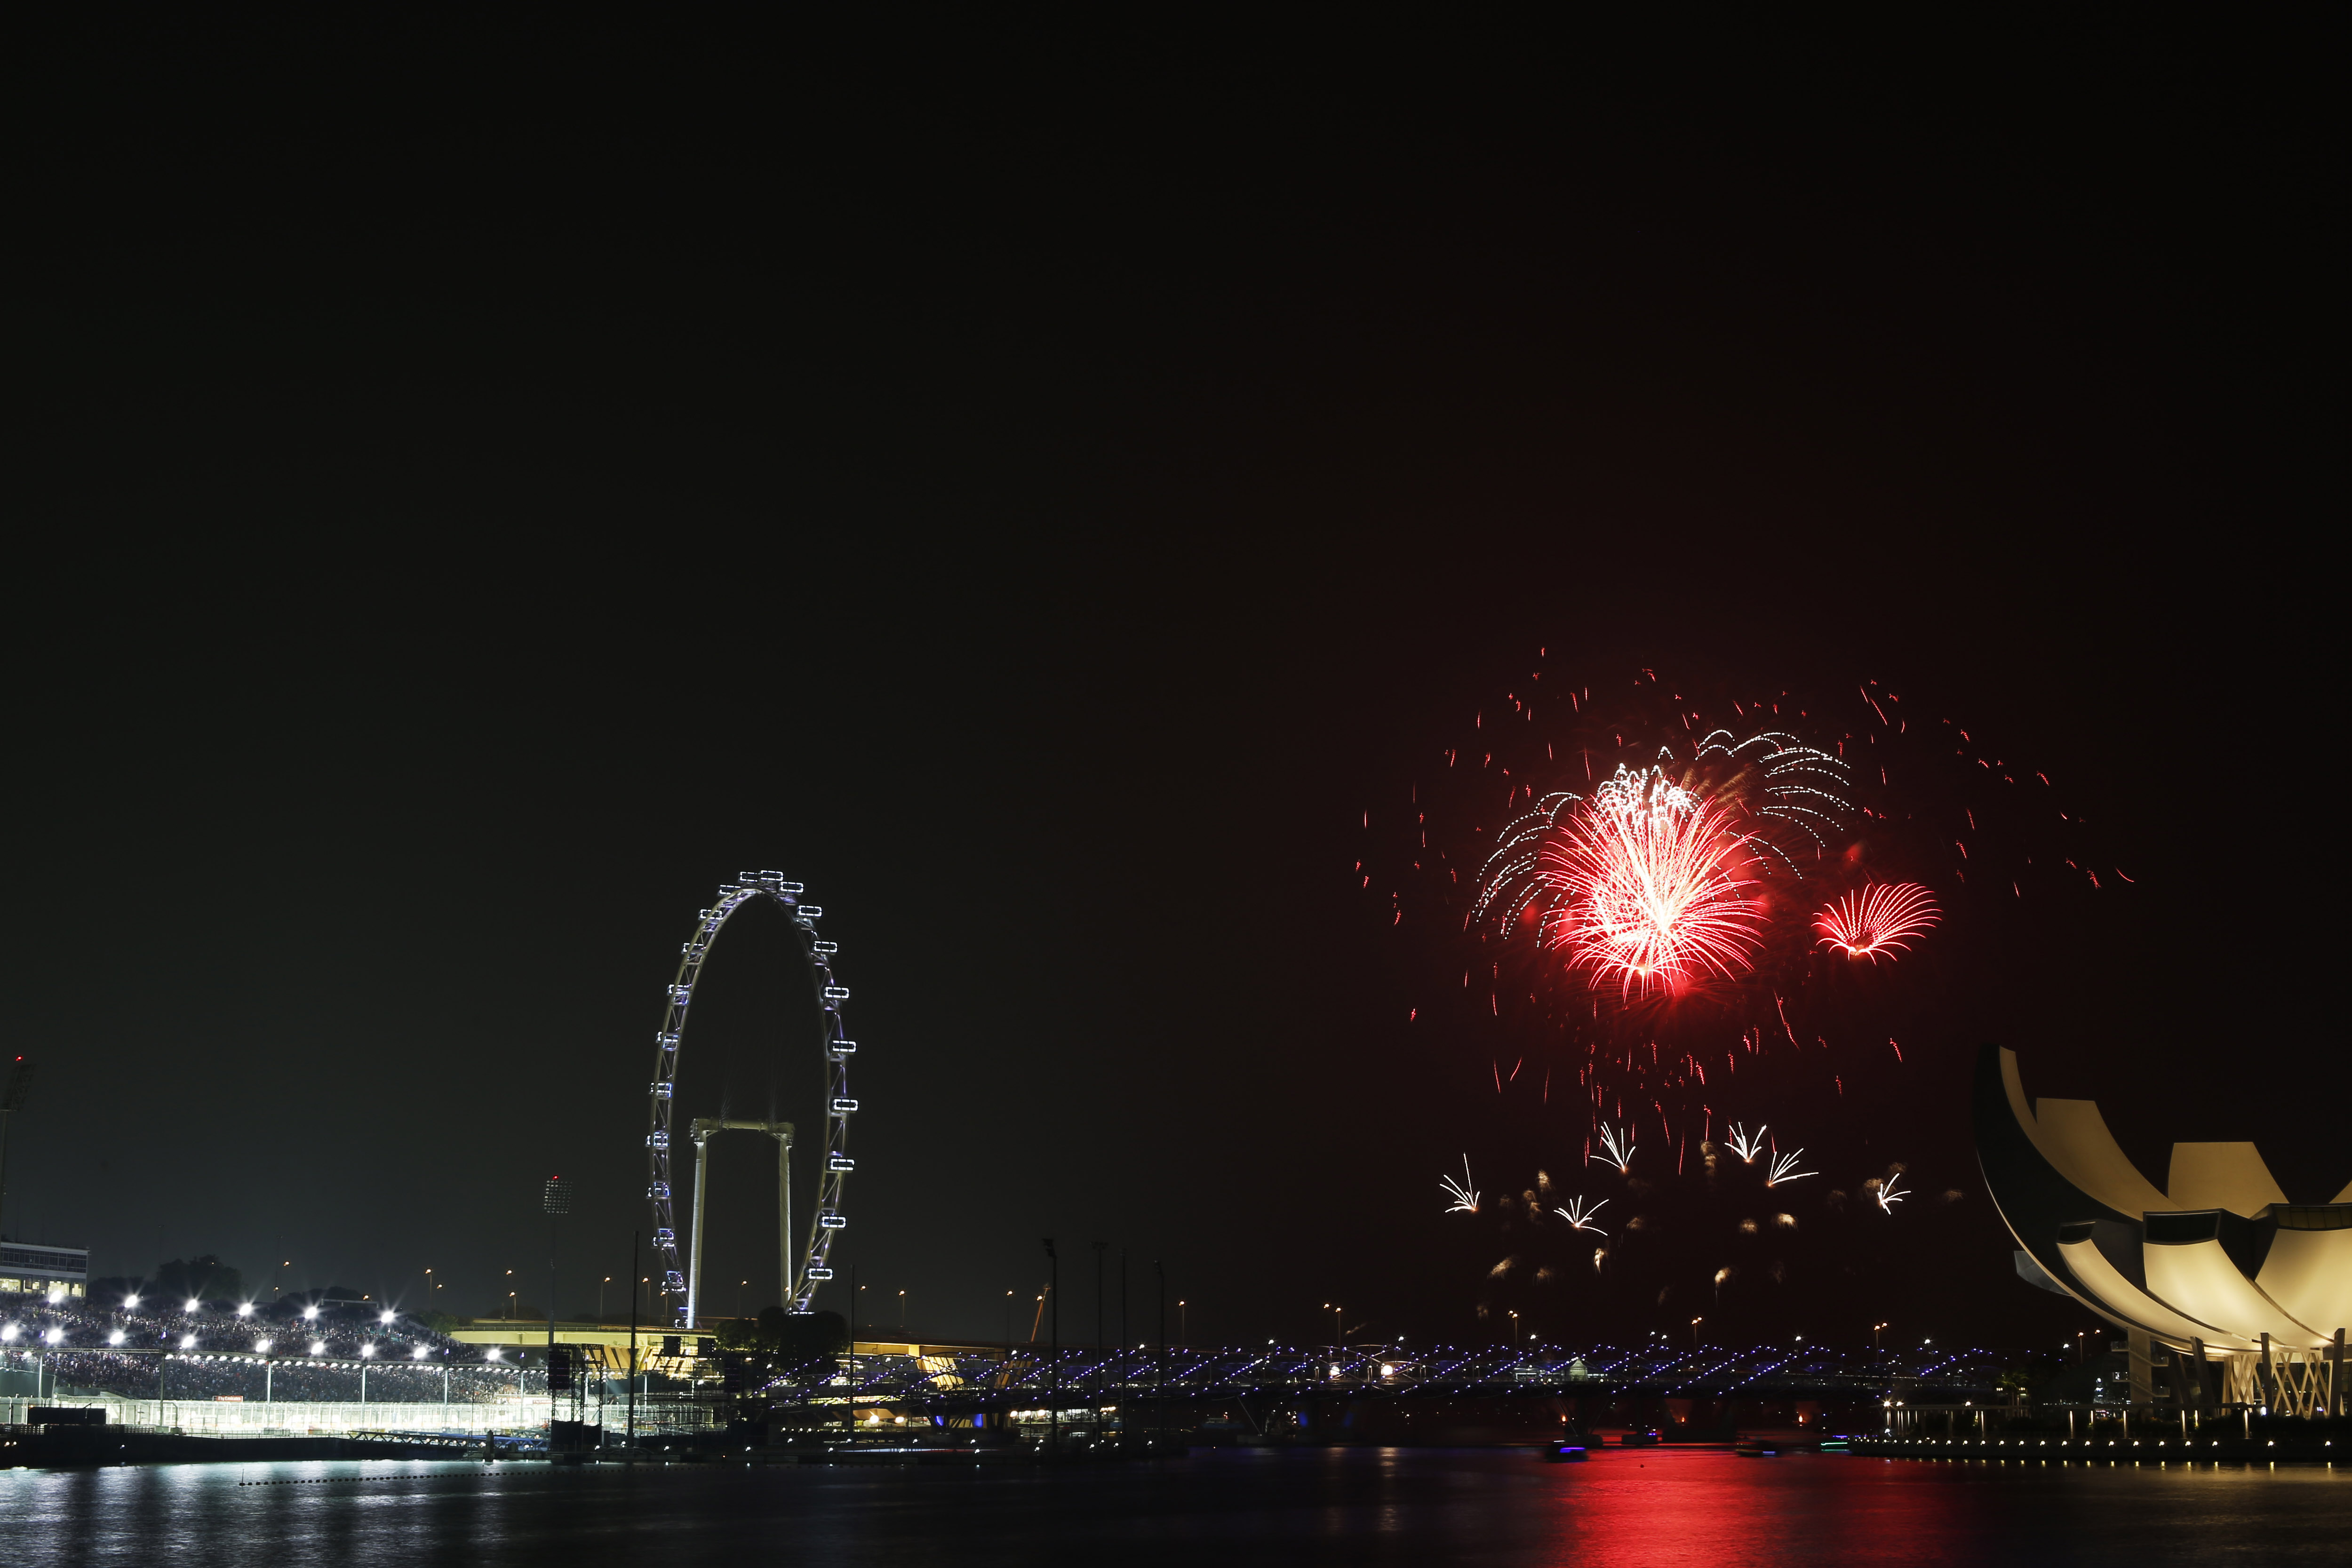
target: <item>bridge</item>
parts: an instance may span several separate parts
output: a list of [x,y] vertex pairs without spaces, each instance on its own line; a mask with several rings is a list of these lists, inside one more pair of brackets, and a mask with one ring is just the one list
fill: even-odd
[[1200,1403],[1303,1399],[1443,1400],[1574,1396],[1839,1401],[1893,1399],[1983,1400],[1997,1397],[2001,1366],[1989,1352],[1967,1349],[1851,1352],[1820,1345],[1679,1348],[1655,1341],[1637,1345],[1492,1347],[1252,1347],[1222,1349],[1043,1350],[854,1357],[810,1363],[786,1370],[756,1391],[777,1402],[893,1406],[911,1414],[945,1414],[1076,1399]]

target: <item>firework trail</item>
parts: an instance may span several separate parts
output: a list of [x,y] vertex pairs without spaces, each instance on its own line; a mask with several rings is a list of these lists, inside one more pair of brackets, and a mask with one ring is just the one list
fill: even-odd
[[1567,1207],[1555,1208],[1554,1212],[1568,1220],[1572,1228],[1606,1235],[1607,1231],[1591,1221],[1599,1207],[1605,1207],[1609,1200],[1603,1198],[1587,1207],[1581,1197],[1571,1199]]
[[1899,1174],[1888,1177],[1877,1186],[1874,1197],[1883,1211],[1891,1215],[1893,1207],[1909,1195],[1903,1192],[1900,1186],[1901,1178]]
[[1482,912],[1531,931],[1537,944],[1563,956],[1568,968],[1587,974],[1595,987],[1614,983],[1622,998],[1682,990],[1705,975],[1734,977],[1747,969],[1763,916],[1754,897],[1745,836],[1735,831],[1726,809],[1672,782],[1656,768],[1637,774],[1622,768],[1588,800],[1556,794],[1509,831],[1490,866]]
[[1589,1124],[1657,1121],[1643,1132],[1680,1150],[1696,1141],[1727,1076],[1767,1071],[1782,1082],[1774,1092],[1849,1096],[1857,1067],[1832,1059],[1863,1040],[1885,1040],[1908,995],[1850,972],[1918,955],[1967,906],[1973,924],[1996,894],[2007,904],[2068,883],[2084,891],[2123,886],[2122,873],[2085,859],[2078,824],[2044,776],[2005,759],[1981,738],[1869,680],[1838,693],[1682,691],[1644,669],[1607,696],[1590,686],[1565,687],[1539,662],[1470,717],[1475,728],[1433,753],[1437,771],[1400,790],[1395,811],[1366,810],[1362,823],[1378,837],[1353,870],[1391,925],[1409,915],[1443,913],[1461,1007],[1434,1009],[1425,995],[1408,1012],[1419,1025],[1498,1028],[1518,1037],[1491,1057],[1526,1052],[1544,1104],[1581,1102]]
[[1909,951],[1909,941],[1924,937],[1940,919],[1937,904],[1927,889],[1916,883],[1866,885],[1825,906],[1816,917],[1814,927],[1820,934],[1819,946],[1844,953],[1850,957],[1876,959],[1883,952],[1892,960],[1896,954]]
[[1686,759],[1634,769],[1622,763],[1588,797],[1555,790],[1505,827],[1481,873],[1472,916],[1556,955],[1596,989],[1614,985],[1621,1001],[1680,993],[1704,978],[1735,979],[1749,971],[1767,917],[1761,894],[1769,877],[1795,871],[1796,861],[1775,839],[1780,828],[1793,827],[1822,850],[1852,809],[1841,795],[1821,784],[1843,785],[1843,761],[1776,731],[1737,741],[1718,729],[1699,741]]
[[[1700,1290],[1724,1257],[1684,1257],[1691,1217],[1672,1216],[1689,1155],[1721,1141],[1755,1176],[1706,1161],[1706,1202],[1777,1187],[1783,1204],[1817,1174],[1770,1145],[1769,1126],[1725,1123],[1724,1103],[1805,1130],[1836,1159],[1842,1128],[1879,1127],[1922,1049],[1934,1052],[1946,1033],[1925,1009],[1948,994],[1954,970],[2024,898],[2112,899],[2129,879],[2088,852],[2076,809],[2045,776],[2003,758],[1994,744],[1871,680],[1838,692],[1759,691],[1741,674],[1688,692],[1644,669],[1606,690],[1568,684],[1541,653],[1431,755],[1430,769],[1370,803],[1356,879],[1384,928],[1401,924],[1431,961],[1396,1010],[1433,1050],[1490,1059],[1494,1112],[1526,1155],[1605,1163],[1622,1178],[1591,1178],[1620,1207],[1607,1231],[1592,1222],[1601,1203],[1548,1191],[1484,1199],[1465,1175],[1443,1179],[1448,1209],[1503,1233],[1516,1263],[1491,1291],[1536,1291],[1578,1231],[1591,1229],[1600,1289],[1633,1300],[1634,1281],[1687,1267],[1674,1288]],[[1738,1247],[1818,1246],[1844,1232],[1833,1222],[1797,1241],[1795,1217],[1759,1213]],[[1722,1289],[1725,1301],[1782,1281],[1780,1262],[1759,1259]],[[1889,1216],[1908,1193],[1895,1172],[1863,1192]],[[1631,1174],[1637,1138],[1667,1153]],[[1809,1189],[1833,1214],[1848,1196]]]
[[1472,1185],[1468,1161],[1465,1154],[1465,1176],[1462,1182],[1457,1183],[1449,1176],[1441,1176],[1441,1188],[1454,1200],[1444,1213],[1478,1213],[1479,1195]]

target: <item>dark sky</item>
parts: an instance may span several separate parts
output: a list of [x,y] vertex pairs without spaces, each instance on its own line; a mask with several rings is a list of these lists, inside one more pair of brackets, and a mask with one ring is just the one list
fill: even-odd
[[[935,34],[908,20],[889,35],[676,40],[603,34],[91,32],[47,38],[8,63],[10,475],[8,1039],[43,1074],[9,1147],[8,1233],[89,1246],[107,1274],[194,1251],[417,1301],[429,1265],[459,1312],[546,1299],[539,1179],[576,1177],[559,1306],[627,1271],[657,1000],[693,915],[738,869],[782,868],[825,905],[863,1052],[846,1264],[929,1333],[992,1334],[1043,1279],[1038,1237],[1129,1249],[1139,1306],[1160,1258],[1200,1337],[1308,1333],[1336,1295],[1386,1332],[1465,1333],[1472,1278],[1440,1243],[1433,1176],[1459,1151],[1485,1066],[1400,1029],[1397,976],[1349,871],[1364,802],[1411,775],[1536,644],[1609,679],[1646,666],[1908,683],[2062,778],[2155,884],[2136,925],[2089,950],[2037,1042],[2051,1090],[2098,1096],[2143,1160],[2175,1136],[2255,1136],[2311,1185],[2352,1176],[2333,1110],[2213,1070],[2336,1071],[2334,842],[2342,414],[2342,132],[2303,38],[2085,27],[1927,37],[1688,30],[1672,38]],[[688,1109],[814,1117],[780,922],[749,919],[723,943],[687,1052]],[[1982,1204],[1889,1304],[1917,1333],[2033,1338],[2061,1320],[2007,1277],[2006,1243]],[[727,1155],[711,1270],[773,1300],[766,1171],[750,1148]],[[1918,1143],[1967,1179],[1958,1059],[1922,1066]]]

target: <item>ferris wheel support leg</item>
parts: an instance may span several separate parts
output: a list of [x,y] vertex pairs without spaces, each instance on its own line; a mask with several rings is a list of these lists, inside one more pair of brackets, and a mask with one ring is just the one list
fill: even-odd
[[781,1303],[788,1312],[792,1310],[795,1296],[792,1247],[792,1210],[790,1172],[791,1134],[784,1133],[776,1135],[779,1166],[780,1265],[782,1291]]
[[686,1310],[686,1328],[697,1327],[699,1287],[702,1268],[702,1237],[708,1170],[707,1136],[694,1136],[695,1166],[693,1210],[690,1225],[689,1260]]

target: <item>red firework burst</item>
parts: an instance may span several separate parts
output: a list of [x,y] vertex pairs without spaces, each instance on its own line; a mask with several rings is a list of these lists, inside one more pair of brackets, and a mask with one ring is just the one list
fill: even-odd
[[1764,912],[1748,892],[1746,843],[1717,804],[1670,783],[1653,770],[1645,775],[1619,774],[1566,816],[1537,850],[1528,909],[1536,915],[1543,945],[1566,953],[1570,967],[1590,973],[1596,987],[1614,979],[1623,998],[1679,991],[1709,974],[1729,979],[1745,971],[1759,941]]
[[1883,953],[1890,958],[1908,949],[1909,942],[1924,936],[1939,921],[1939,909],[1926,887],[1908,883],[1866,885],[1826,906],[1816,918],[1815,928],[1821,935],[1819,944],[1856,958],[1868,957],[1874,961]]

